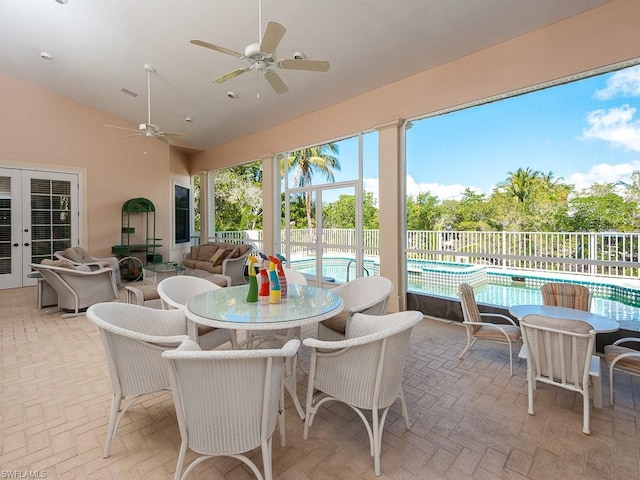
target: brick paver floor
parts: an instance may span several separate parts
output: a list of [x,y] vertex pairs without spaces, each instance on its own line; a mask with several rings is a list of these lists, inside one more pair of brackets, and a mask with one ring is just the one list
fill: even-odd
[[[620,375],[616,385],[616,408],[608,406],[608,374],[603,373],[604,409],[592,411],[591,436],[582,434],[582,401],[579,395],[547,386],[537,387],[534,417],[527,414],[525,364],[515,361],[514,377],[509,376],[508,350],[503,345],[480,343],[461,361],[456,357],[465,345],[465,331],[460,325],[426,318],[413,332],[405,370],[404,386],[412,428],[406,432],[396,403],[387,419],[383,438],[381,479],[418,479],[631,479],[640,478],[639,455],[640,385],[635,377]],[[96,328],[82,316],[63,319],[59,313],[46,313],[36,309],[35,288],[0,290],[0,478],[97,479],[173,479],[180,440],[171,393],[160,393],[131,408],[121,424],[108,459],[100,458],[106,434],[111,388],[103,350]],[[287,446],[282,449],[277,438],[273,443],[274,479],[375,479],[365,429],[354,412],[337,403],[319,411],[307,441],[302,440],[303,425],[288,398],[286,417]],[[190,478],[240,480],[253,478],[249,470],[234,459],[220,458],[201,463]],[[304,405],[307,378],[300,374],[298,392]],[[302,351],[303,363],[308,361],[307,352]]]

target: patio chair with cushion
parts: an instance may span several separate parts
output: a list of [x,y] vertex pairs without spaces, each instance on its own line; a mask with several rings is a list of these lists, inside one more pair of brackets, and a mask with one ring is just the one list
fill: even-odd
[[[181,309],[186,306],[190,299],[200,294],[222,288],[218,285],[204,278],[184,275],[179,275],[163,279],[157,286],[157,292],[160,298],[162,308],[167,310],[172,309]],[[189,336],[198,343],[203,349],[207,350],[215,348],[227,342],[231,342],[232,348],[237,348],[237,340],[236,331],[211,327],[194,323],[188,319]]]
[[[518,344],[521,338],[521,334],[520,329],[513,319],[505,315],[494,313],[480,313],[478,306],[476,302],[473,288],[469,284],[463,283],[459,285],[458,293],[461,303],[462,311],[464,320],[462,324],[466,327],[467,339],[467,343],[464,349],[459,356],[460,360],[471,349],[477,340],[486,340],[508,344],[509,350],[510,375],[513,376],[513,347]],[[485,319],[500,319],[506,322],[500,324],[482,321]]]
[[544,305],[571,308],[586,311],[590,311],[592,295],[590,291],[586,286],[575,284],[550,282],[542,285],[541,292]]
[[632,337],[627,337],[616,340],[612,345],[606,345],[604,348],[605,357],[609,366],[609,383],[610,393],[609,400],[612,407],[614,404],[614,372],[615,370],[637,376],[640,375],[640,350],[623,346],[621,345],[625,343],[635,343],[636,347],[640,347],[640,338]]
[[63,260],[52,261],[45,259],[39,264],[31,264],[30,267],[41,274],[43,278],[56,292],[58,308],[71,311],[74,313],[64,313],[63,317],[75,316],[83,313],[80,311],[96,303],[118,300],[119,296],[115,278],[115,273],[110,267],[91,271],[85,266],[76,267],[72,264]]
[[[113,390],[108,430],[103,452],[103,458],[107,458],[120,421],[130,407],[147,394],[171,388],[166,366],[161,359],[161,353],[166,350],[175,348],[188,339],[187,330],[187,320],[181,310],[169,311],[149,308],[125,303],[100,303],[89,307],[86,317],[98,327],[103,343]],[[122,405],[124,397],[131,397]]]
[[[423,314],[415,310],[383,315],[354,314],[346,339],[338,341],[326,341],[310,338],[304,339],[303,344],[311,349],[311,356],[306,403],[306,415],[303,436],[306,440],[318,410],[325,402],[338,401],[352,408],[364,423],[369,437],[371,455],[374,459],[374,474],[380,476],[380,457],[384,424],[391,405],[399,398],[406,429],[410,428],[407,410],[401,384],[405,359],[407,352],[412,328],[423,320]],[[371,426],[362,410],[370,410],[372,419]]]
[[588,323],[580,321],[547,317],[540,315],[528,315],[521,320],[521,327],[527,352],[528,406],[528,413],[534,416],[534,389],[537,381],[560,387],[567,390],[579,393],[583,396],[583,433],[590,434],[590,395],[589,390],[590,382],[593,381],[595,395],[601,395],[600,366],[599,357],[594,354],[595,332]]
[[393,290],[393,282],[385,277],[377,276],[358,277],[331,290],[341,297],[344,303],[344,308],[341,313],[320,323],[318,327],[318,338],[325,340],[342,340],[348,335],[350,321],[355,313],[366,313],[372,315],[382,315],[386,313],[388,300]]
[[61,260],[66,260],[75,265],[86,265],[92,270],[108,267],[114,270],[117,285],[121,284],[120,268],[118,259],[114,257],[106,257],[102,258],[91,255],[83,248],[78,246],[79,247],[70,247],[62,251],[55,251],[54,256]]
[[[229,456],[246,464],[258,479],[264,478],[255,463],[245,454],[260,446],[265,480],[272,480],[272,437],[278,421],[282,444],[284,447],[284,400],[281,386],[285,360],[296,354],[300,344],[299,340],[293,338],[280,349],[201,351],[195,342],[187,341],[176,350],[166,351],[161,355],[168,368],[180,433],[182,438],[174,479],[185,479],[201,462],[216,456]],[[187,448],[201,456],[184,469]]]

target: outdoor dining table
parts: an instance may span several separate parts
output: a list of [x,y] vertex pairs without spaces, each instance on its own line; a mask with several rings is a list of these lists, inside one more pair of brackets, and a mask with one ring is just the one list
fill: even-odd
[[[312,286],[289,284],[286,297],[276,304],[269,304],[268,297],[260,298],[258,302],[246,302],[249,285],[234,286],[218,289],[198,295],[191,299],[184,308],[187,318],[195,323],[217,328],[251,331],[288,329],[288,338],[293,338],[297,328],[318,323],[341,312],[344,307],[342,298],[332,291]],[[291,396],[300,418],[304,419],[305,415],[296,392],[296,368],[291,368],[291,374],[285,377],[285,387]]]
[[[563,307],[544,305],[516,305],[509,308],[509,313],[521,321],[526,315],[540,315],[553,318],[569,320],[578,320],[588,323],[596,333],[611,333],[620,329],[618,322],[610,318],[593,313],[581,310]],[[593,397],[594,408],[602,408],[602,403],[601,388],[599,391],[595,391]],[[521,359],[527,359],[527,354],[524,344],[517,356]]]

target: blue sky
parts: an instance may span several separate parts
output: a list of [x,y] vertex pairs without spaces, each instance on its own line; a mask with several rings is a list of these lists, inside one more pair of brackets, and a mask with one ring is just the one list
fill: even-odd
[[[638,118],[640,106],[640,65],[493,103],[427,119],[415,121],[407,134],[407,192],[414,195],[422,191],[429,191],[441,199],[458,198],[466,187],[489,194],[494,186],[520,167],[549,172],[580,189],[595,183],[628,181],[633,171],[640,171],[640,122]],[[357,177],[352,142],[347,142],[340,151],[342,171],[336,174],[336,181]],[[377,192],[377,171],[364,165],[365,189]],[[373,133],[365,145],[365,158],[374,158],[376,137]]]

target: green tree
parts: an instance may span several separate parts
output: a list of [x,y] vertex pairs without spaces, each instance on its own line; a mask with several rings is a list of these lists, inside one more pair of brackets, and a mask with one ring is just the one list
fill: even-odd
[[[335,142],[299,150],[292,152],[286,160],[286,172],[294,171],[293,183],[297,187],[306,187],[312,185],[312,181],[314,174],[321,174],[331,183],[335,182],[334,171],[340,171],[341,168],[339,159],[328,153],[339,154],[339,146]],[[307,225],[311,229],[313,225],[311,196],[305,194],[305,205],[307,217]]]
[[615,192],[612,184],[594,184],[591,188],[570,200],[569,205],[570,216],[568,229],[575,231],[592,231],[597,232],[616,231],[625,232],[637,230],[638,204],[634,201],[627,201]]
[[439,214],[438,206],[439,202],[437,197],[428,192],[422,192],[415,196],[415,198],[411,195],[407,197],[406,211],[407,219],[407,230],[432,230],[436,228],[436,224],[438,220]]
[[258,161],[243,165],[220,170],[215,173],[215,226],[217,231],[231,231],[262,228],[262,206],[263,202],[262,191],[262,179],[261,162]]
[[[323,228],[336,228],[351,229],[355,228],[356,208],[356,197],[353,195],[348,195],[342,194],[337,200],[332,203],[323,205]],[[378,209],[372,192],[364,192],[363,199],[363,229],[379,229],[379,222]]]

